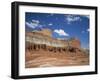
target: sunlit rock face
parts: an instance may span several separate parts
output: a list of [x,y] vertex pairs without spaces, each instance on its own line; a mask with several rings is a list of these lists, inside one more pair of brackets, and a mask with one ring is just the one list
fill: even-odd
[[36,44],[46,44],[48,46],[61,47],[65,47],[72,46],[70,47],[80,48],[81,46],[80,45],[80,41],[78,39],[74,38],[72,38],[68,40],[61,40],[53,38],[52,37],[52,31],[50,30],[45,29],[41,31],[27,32],[26,33],[26,42],[28,42]]
[[25,35],[25,66],[26,68],[43,67],[53,67],[57,66],[55,67],[62,66],[69,66],[84,65],[88,65],[89,63],[89,52],[84,51],[81,47],[81,45],[80,40],[79,40],[76,38],[72,38],[67,40],[63,40],[57,39],[52,37],[52,31],[47,29],[45,29],[40,31],[26,32]]
[[79,40],[76,38],[72,38],[68,40],[69,47],[70,46],[76,48],[81,48],[81,44]]

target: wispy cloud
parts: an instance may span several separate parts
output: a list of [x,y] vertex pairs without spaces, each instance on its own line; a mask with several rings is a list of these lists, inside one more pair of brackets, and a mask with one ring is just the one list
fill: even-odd
[[81,31],[81,33],[86,33],[90,31],[89,27],[88,29]]
[[80,32],[83,33],[85,33],[85,31]]
[[25,24],[29,27],[33,28],[33,29],[37,27],[42,28],[42,26],[39,21],[40,20],[33,20],[30,22],[26,22]]
[[34,20],[33,18],[32,22],[36,24],[39,24],[41,22],[38,20]]
[[51,26],[54,24],[50,23],[47,25]]
[[35,26],[31,23],[27,22],[25,23],[28,27],[33,28],[37,27]]
[[69,15],[65,15],[65,19],[69,25],[70,24],[72,23],[70,22],[81,21],[81,18],[79,16]]
[[56,29],[53,31],[61,36],[68,36],[70,35],[63,30],[61,29]]
[[87,29],[88,33],[90,30],[91,29]]

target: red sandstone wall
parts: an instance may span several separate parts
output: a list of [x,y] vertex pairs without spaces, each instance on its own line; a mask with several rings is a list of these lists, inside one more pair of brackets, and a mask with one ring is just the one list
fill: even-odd
[[78,39],[74,39],[70,41],[69,42],[69,46],[77,48],[80,48],[81,46],[81,44],[79,40]]

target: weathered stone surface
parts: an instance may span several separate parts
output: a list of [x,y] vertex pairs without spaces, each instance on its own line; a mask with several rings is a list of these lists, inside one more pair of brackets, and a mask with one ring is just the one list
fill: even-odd
[[25,53],[25,67],[27,68],[42,67],[47,67],[62,66],[68,66],[83,65],[88,65],[89,63],[89,56],[88,52],[84,52],[81,48],[81,45],[80,40],[79,40],[76,38],[72,38],[68,40],[61,40],[53,38],[52,39],[51,31],[50,31],[46,29],[47,30],[44,30],[39,32],[35,31],[37,32],[26,32],[26,45],[25,50],[26,48]]

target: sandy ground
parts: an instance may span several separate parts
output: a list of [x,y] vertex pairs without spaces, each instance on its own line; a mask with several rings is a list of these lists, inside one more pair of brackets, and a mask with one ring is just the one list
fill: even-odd
[[63,66],[77,66],[80,65],[78,66],[83,65],[89,65],[89,55],[85,54],[82,52],[73,53],[69,52],[63,52],[59,53],[59,52],[54,53],[56,52],[52,52],[40,50],[38,51],[33,51],[29,52],[31,51],[26,51],[25,58],[25,67],[28,68],[44,67],[53,67],[57,66],[55,67],[60,66],[58,67]]

